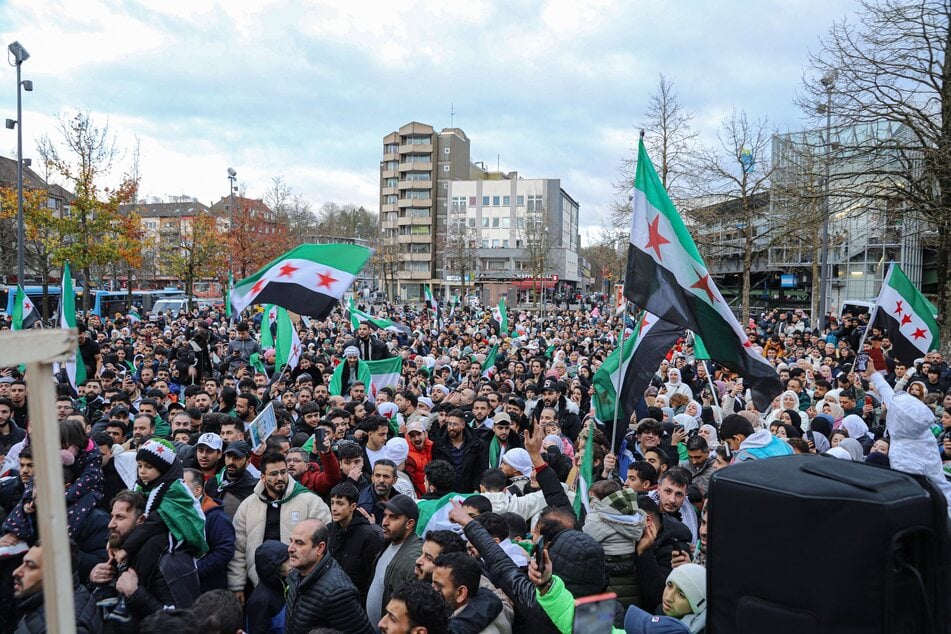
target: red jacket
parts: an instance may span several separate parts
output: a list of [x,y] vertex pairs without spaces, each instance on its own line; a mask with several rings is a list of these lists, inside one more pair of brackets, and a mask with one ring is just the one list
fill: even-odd
[[418,496],[426,494],[424,481],[425,477],[424,470],[427,464],[432,460],[433,443],[429,438],[425,439],[423,449],[418,451],[408,437],[406,439],[409,446],[409,452],[405,464],[405,471],[413,483],[415,489]]
[[314,462],[309,463],[307,471],[297,480],[309,489],[321,495],[326,495],[335,485],[341,481],[341,473],[338,460],[333,451],[329,451],[320,455],[321,464]]

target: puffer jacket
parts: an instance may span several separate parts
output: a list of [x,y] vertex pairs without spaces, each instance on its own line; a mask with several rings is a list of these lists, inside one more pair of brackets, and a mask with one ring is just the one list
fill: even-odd
[[201,501],[203,511],[205,515],[205,534],[209,549],[207,553],[197,561],[197,566],[202,592],[217,589],[227,589],[227,575],[228,565],[235,553],[235,531],[230,519],[226,515],[221,505],[211,498],[205,495]]
[[323,626],[336,629],[347,634],[370,634],[374,631],[359,600],[359,593],[347,575],[335,560],[329,555],[325,555],[307,577],[302,577],[297,570],[292,571],[289,577],[285,634],[302,634],[318,626]]
[[622,489],[601,500],[592,500],[591,509],[586,517],[583,531],[601,544],[605,553],[605,565],[609,579],[607,591],[616,593],[618,602],[624,607],[639,602],[640,592],[636,574],[635,559],[636,542],[641,538],[645,524],[644,514],[638,510],[635,492],[628,489]]
[[479,553],[485,565],[485,573],[491,582],[511,598],[515,613],[512,630],[516,632],[531,632],[535,634],[552,634],[558,631],[554,624],[537,603],[535,588],[524,572],[522,572],[480,523],[472,521],[464,527],[464,535]]
[[[74,578],[74,603],[75,625],[77,634],[95,634],[101,631],[102,627],[101,615],[95,600],[84,585],[78,583],[78,578]],[[14,634],[46,634],[46,627],[43,592],[41,591],[18,602],[18,607],[22,616]]]
[[[235,554],[228,566],[228,586],[231,591],[243,591],[249,578],[255,587],[258,583],[258,576],[255,567],[253,554],[264,540],[267,512],[267,507],[271,502],[266,495],[263,481],[259,481],[252,495],[245,499],[238,508],[233,521],[235,532]],[[280,523],[281,541],[287,543],[294,528],[300,521],[307,519],[318,519],[328,525],[331,521],[330,510],[320,497],[290,478],[281,504],[280,511]]]
[[454,612],[449,622],[449,634],[511,634],[511,623],[505,619],[501,600],[489,589],[480,587],[477,593],[469,600],[467,604]]
[[608,579],[604,564],[604,551],[600,544],[589,535],[577,530],[566,530],[557,534],[547,546],[552,563],[553,573],[565,578],[568,589],[576,598],[602,593],[607,585]]

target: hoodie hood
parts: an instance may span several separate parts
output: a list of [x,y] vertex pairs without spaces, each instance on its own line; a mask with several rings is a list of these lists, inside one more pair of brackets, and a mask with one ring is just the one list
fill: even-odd
[[277,540],[269,540],[262,543],[255,552],[255,565],[260,581],[272,589],[281,590],[284,582],[280,576],[281,565],[289,559],[287,545]]
[[743,440],[740,446],[740,450],[746,449],[763,448],[770,444],[773,438],[768,429],[759,429],[750,436]]

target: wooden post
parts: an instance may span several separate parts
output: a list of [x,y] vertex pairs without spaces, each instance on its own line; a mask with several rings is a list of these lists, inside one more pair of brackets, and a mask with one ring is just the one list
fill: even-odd
[[63,470],[59,455],[60,448],[59,429],[55,413],[56,392],[52,376],[52,363],[69,359],[78,350],[78,333],[76,329],[49,329],[13,332],[0,337],[0,366],[27,365],[29,414],[32,452],[35,465],[34,488],[37,498],[35,510],[42,547],[44,605],[47,631],[62,634],[75,634],[74,601],[66,506],[63,491]]

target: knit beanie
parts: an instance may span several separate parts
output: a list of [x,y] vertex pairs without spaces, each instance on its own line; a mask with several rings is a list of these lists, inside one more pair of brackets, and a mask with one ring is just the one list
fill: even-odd
[[706,568],[694,563],[687,563],[673,569],[666,581],[676,584],[686,597],[694,614],[698,614],[706,610]]
[[150,439],[143,444],[138,450],[136,456],[136,460],[145,462],[159,470],[160,474],[165,474],[172,466],[176,457],[174,446],[169,442],[163,439]]
[[502,455],[502,461],[518,471],[524,476],[530,477],[533,470],[533,465],[531,457],[525,449],[519,448],[511,448]]

